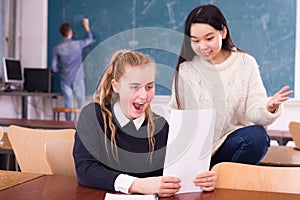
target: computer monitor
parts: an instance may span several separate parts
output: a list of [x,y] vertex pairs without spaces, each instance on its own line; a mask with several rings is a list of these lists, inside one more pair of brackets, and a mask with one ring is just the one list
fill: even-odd
[[3,57],[2,59],[3,65],[4,78],[4,82],[6,86],[6,89],[9,90],[11,89],[11,85],[15,84],[19,84],[21,87],[24,81],[23,75],[23,71],[20,60],[12,58],[7,58]]
[[24,90],[28,91],[29,92],[38,92],[51,93],[52,91],[52,76],[51,71],[49,68],[45,69],[39,68],[24,68]]

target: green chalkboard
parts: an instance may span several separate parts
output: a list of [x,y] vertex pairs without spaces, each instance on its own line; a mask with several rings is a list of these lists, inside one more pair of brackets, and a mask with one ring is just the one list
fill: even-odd
[[89,94],[93,93],[102,74],[109,62],[112,52],[118,49],[125,48],[140,50],[151,55],[158,64],[158,72],[156,94],[163,95],[169,95],[173,73],[181,46],[184,23],[187,14],[195,7],[202,4],[213,3],[220,8],[227,19],[233,40],[239,47],[255,57],[260,67],[261,74],[269,95],[273,94],[284,85],[288,85],[293,89],[294,83],[295,45],[296,19],[296,0],[224,0],[216,0],[212,1],[204,0],[113,0],[65,0],[61,1],[49,1],[48,46],[48,63],[50,67],[51,51],[55,44],[61,39],[57,30],[60,23],[67,21],[74,27],[74,39],[79,39],[85,36],[81,23],[83,17],[89,17],[92,31],[97,42],[86,48],[84,52],[87,90]]

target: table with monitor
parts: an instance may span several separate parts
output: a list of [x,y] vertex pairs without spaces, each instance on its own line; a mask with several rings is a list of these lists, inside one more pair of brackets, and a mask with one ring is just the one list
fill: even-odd
[[18,96],[22,98],[22,119],[27,119],[28,117],[28,98],[32,96],[33,97],[51,98],[57,99],[57,98],[62,95],[59,93],[53,93],[35,92],[17,91],[8,92],[4,91],[0,91],[0,96]]
[[2,60],[4,79],[4,83],[5,85],[0,93],[0,96],[20,96],[22,99],[22,119],[28,119],[28,98],[31,97],[54,98],[58,98],[62,94],[53,92],[53,77],[50,68],[23,68],[19,59],[3,57]]

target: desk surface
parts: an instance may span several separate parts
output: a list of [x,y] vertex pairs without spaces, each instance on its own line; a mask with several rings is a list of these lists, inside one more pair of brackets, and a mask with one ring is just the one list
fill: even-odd
[[62,121],[46,120],[28,119],[24,119],[6,118],[0,118],[0,125],[3,126],[16,125],[31,128],[35,128],[54,129],[65,129],[70,128],[75,129],[75,122],[73,121]]
[[42,174],[27,173],[23,172],[8,171],[0,170],[0,191],[14,186],[25,182],[36,178],[42,176]]
[[[78,199],[101,200],[105,198],[106,191],[95,189],[90,188],[78,185],[76,178],[72,177],[62,176],[43,176],[24,183],[4,190],[0,191],[0,199],[20,199],[37,200],[44,199],[51,200],[64,199],[73,200]],[[172,197],[168,198],[159,198],[162,200],[242,200],[252,200],[256,199],[271,200],[299,200],[299,195],[296,194],[278,193],[263,192],[253,191],[233,190],[225,189],[217,189],[213,192],[195,193],[191,193],[176,195]]]
[[48,93],[38,92],[34,92],[18,91],[7,92],[5,91],[0,91],[0,95],[7,96],[33,96],[50,97],[56,97],[61,96],[61,93]]
[[261,165],[278,166],[296,167],[300,167],[300,151],[296,150],[293,149],[293,147],[285,146],[270,146],[265,156],[260,162]]

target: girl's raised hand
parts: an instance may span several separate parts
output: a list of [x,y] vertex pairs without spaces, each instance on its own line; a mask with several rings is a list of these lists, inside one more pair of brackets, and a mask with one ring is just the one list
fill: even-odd
[[279,90],[276,94],[271,97],[267,104],[267,107],[268,111],[273,113],[278,107],[281,103],[289,99],[289,97],[288,96],[294,92],[291,90],[287,91],[289,88],[289,86],[285,86]]

